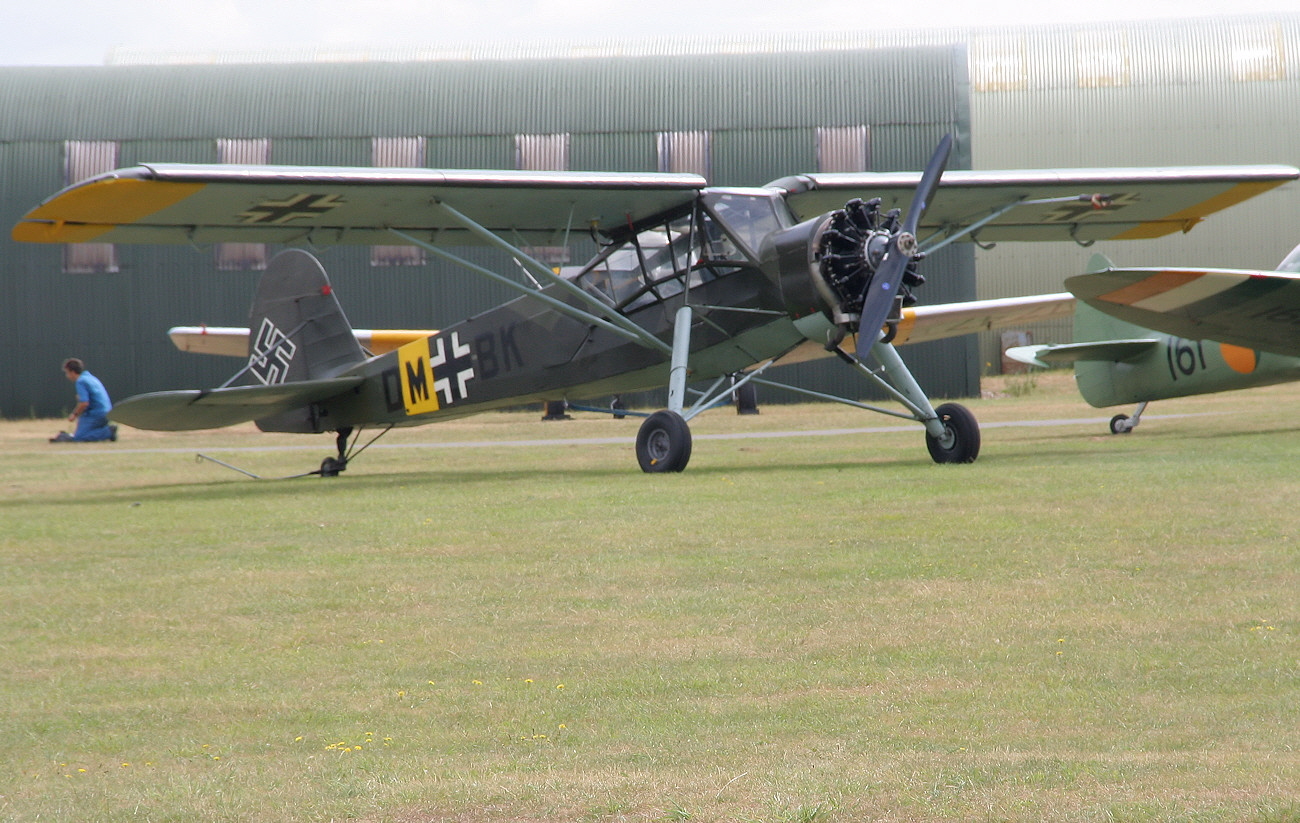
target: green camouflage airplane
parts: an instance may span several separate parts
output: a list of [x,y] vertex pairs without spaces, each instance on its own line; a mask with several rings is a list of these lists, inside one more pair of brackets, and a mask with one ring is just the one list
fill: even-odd
[[1022,362],[1044,365],[1074,364],[1077,383],[1083,398],[1096,408],[1136,402],[1132,415],[1115,415],[1110,424],[1113,433],[1128,433],[1136,426],[1150,401],[1247,388],[1300,380],[1300,250],[1297,246],[1274,271],[1164,268],[1116,268],[1100,254],[1093,259],[1090,272],[1065,281],[1073,295],[1043,296],[1078,302],[1075,311],[1074,342],[1070,344],[1029,346],[1008,350],[1008,355]]
[[[415,425],[528,402],[601,397],[668,386],[667,408],[647,416],[635,440],[638,463],[645,472],[682,471],[692,454],[688,421],[747,383],[778,385],[761,377],[770,366],[829,351],[900,403],[902,412],[788,388],[922,423],[930,456],[937,462],[971,462],[979,453],[979,427],[970,411],[955,402],[933,407],[891,343],[909,324],[902,306],[922,281],[916,266],[926,253],[962,241],[1145,239],[1189,230],[1206,215],[1299,177],[1294,166],[944,172],[952,138],[945,137],[922,173],[810,174],[784,178],[760,188],[711,187],[697,175],[662,174],[148,164],[104,174],[66,188],[25,215],[12,231],[18,241],[203,244],[228,241],[311,246],[412,244],[517,290],[521,297],[379,355],[361,349],[316,258],[300,250],[281,253],[269,268],[250,320],[249,364],[222,388],[146,394],[118,404],[113,419],[142,428],[180,431],[254,421],[264,430],[336,434],[337,457],[326,458],[318,473],[331,476],[346,468],[351,434],[362,427]],[[568,246],[573,232],[590,235],[598,249],[589,264],[560,274],[527,254],[530,247]],[[474,243],[505,250],[519,265],[522,279],[486,269],[448,249]],[[687,384],[712,381],[689,406]]]

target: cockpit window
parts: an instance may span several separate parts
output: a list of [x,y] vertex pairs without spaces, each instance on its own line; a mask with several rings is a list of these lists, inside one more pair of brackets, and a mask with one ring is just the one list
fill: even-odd
[[632,238],[606,251],[574,276],[574,282],[620,311],[632,310],[681,294],[685,289],[726,275],[742,267],[755,265],[763,237],[781,227],[772,198],[760,194],[714,193],[703,198],[703,208],[654,228],[641,231]]
[[699,255],[690,216],[673,221],[664,227],[639,232],[635,237],[598,258],[577,276],[576,281],[581,287],[600,296],[613,306],[624,309],[663,299],[679,293],[684,289],[684,283]]

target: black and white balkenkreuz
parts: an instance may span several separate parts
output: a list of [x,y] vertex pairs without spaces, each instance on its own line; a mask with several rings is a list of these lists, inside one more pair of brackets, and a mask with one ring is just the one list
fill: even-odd
[[449,405],[468,397],[467,384],[475,375],[469,345],[461,344],[458,332],[451,332],[449,350],[447,339],[440,336],[435,339],[435,350],[431,352],[430,364],[435,377],[434,387],[436,392],[440,393],[444,405]]

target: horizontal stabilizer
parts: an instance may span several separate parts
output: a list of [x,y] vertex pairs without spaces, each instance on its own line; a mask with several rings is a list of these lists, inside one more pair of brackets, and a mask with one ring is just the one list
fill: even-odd
[[1159,342],[1154,339],[1133,339],[1129,340],[1111,340],[1069,344],[1020,346],[1007,349],[1005,354],[1012,359],[1027,364],[1045,367],[1070,364],[1081,361],[1126,362],[1140,357],[1153,349]]
[[925,306],[905,309],[894,340],[895,345],[923,342],[1069,316],[1074,310],[1076,299],[1068,293],[992,299]]
[[128,398],[115,405],[109,417],[116,422],[142,429],[165,431],[182,431],[224,427],[254,420],[332,398],[360,384],[364,378],[358,376],[306,381],[274,385],[241,386],[208,390],[190,390],[149,393]]
[[[168,334],[176,348],[186,352],[248,358],[250,330],[245,327],[178,326],[169,329]],[[436,330],[392,329],[375,330],[365,329],[352,329],[353,333],[359,344],[374,356],[394,350],[407,343],[436,335]]]

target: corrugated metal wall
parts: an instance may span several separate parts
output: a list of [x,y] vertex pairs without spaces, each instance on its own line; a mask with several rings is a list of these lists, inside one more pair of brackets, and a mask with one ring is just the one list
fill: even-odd
[[[571,165],[581,169],[654,171],[657,131],[711,130],[715,183],[753,186],[796,172],[815,170],[815,129],[821,125],[871,126],[874,169],[920,168],[942,133],[954,130],[961,141],[949,167],[968,167],[971,154],[965,49],[954,45],[923,48],[794,53],[626,57],[614,59],[228,66],[117,66],[94,68],[0,70],[0,223],[10,227],[32,206],[61,187],[64,140],[119,140],[121,162],[215,162],[217,138],[270,138],[273,163],[369,165],[372,136],[427,136],[426,162],[430,167],[509,168],[514,162],[514,134],[571,132]],[[54,415],[72,404],[58,365],[65,356],[82,356],[116,396],[169,388],[217,385],[235,369],[229,360],[176,353],[164,334],[174,324],[243,325],[258,272],[217,270],[212,249],[123,246],[118,249],[120,272],[98,275],[63,274],[60,248],[19,245],[0,238],[0,324],[8,350],[0,374],[0,415]],[[322,255],[351,322],[360,327],[436,327],[474,313],[509,296],[503,288],[437,262],[417,267],[370,267],[368,250],[343,248]],[[913,348],[917,377],[937,395],[964,396],[979,390],[972,340]],[[930,261],[926,298],[935,301],[974,297],[973,253],[950,248]],[[858,393],[861,381],[833,363],[798,366],[799,378],[822,390]],[[467,257],[502,270],[514,268],[490,251],[472,251]]]
[[[1300,14],[1200,20],[1153,22],[1124,28],[1064,26],[1012,32],[975,31],[970,34],[974,168],[985,169],[1034,167],[1202,165],[1268,163],[1300,164]],[[1146,241],[1098,243],[1089,249],[1062,244],[1004,244],[992,251],[977,251],[978,293],[983,298],[1061,291],[1064,278],[1085,271],[1090,257],[1099,251],[1121,265],[1181,265],[1272,269],[1300,239],[1300,185],[1291,184],[1211,217],[1187,234]],[[1036,342],[1069,342],[1072,323],[1067,320],[1031,327]],[[982,359],[997,371],[997,334],[988,333],[981,342]]]

